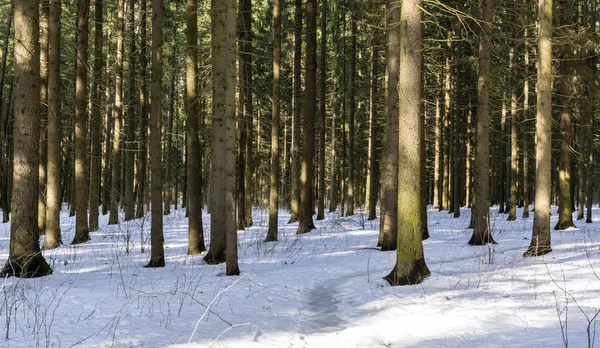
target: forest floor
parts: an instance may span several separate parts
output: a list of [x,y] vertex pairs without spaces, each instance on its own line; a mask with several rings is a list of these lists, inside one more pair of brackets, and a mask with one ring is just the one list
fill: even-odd
[[[469,210],[462,210],[460,219],[444,212],[428,211],[430,239],[424,242],[425,254],[432,275],[418,286],[390,287],[382,278],[393,268],[396,253],[375,250],[380,220],[368,221],[363,213],[348,218],[329,213],[325,221],[316,221],[317,230],[301,236],[295,235],[296,224],[285,224],[289,216],[280,215],[279,242],[263,243],[269,214],[258,210],[254,216],[255,226],[239,232],[240,277],[224,277],[225,265],[209,266],[202,259],[203,255],[187,256],[187,221],[183,210],[174,210],[165,219],[166,268],[144,269],[149,257],[149,217],[109,226],[106,217],[101,217],[101,227],[85,245],[65,246],[43,253],[55,271],[53,275],[37,279],[0,278],[0,347],[160,347],[172,345],[179,347],[466,347],[538,347],[592,347],[600,334],[597,316],[600,310],[600,223],[576,222],[578,228],[552,232],[553,253],[537,258],[521,257],[530,242],[532,218],[508,222],[492,208],[491,225],[497,245],[473,247],[466,245],[472,231],[466,229],[470,216]],[[9,223],[0,226],[0,262],[4,263],[8,255]],[[74,235],[74,220],[64,211],[62,228],[64,241],[69,242]],[[206,238],[209,234],[209,217],[204,215]],[[553,207],[552,226],[558,216]],[[593,214],[598,219],[600,211],[596,209]]]

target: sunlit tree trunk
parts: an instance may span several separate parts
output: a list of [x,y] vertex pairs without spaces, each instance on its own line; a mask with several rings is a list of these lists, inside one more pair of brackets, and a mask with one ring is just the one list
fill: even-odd
[[398,216],[397,225],[398,235],[396,257],[396,263],[392,272],[384,278],[392,285],[409,285],[421,283],[430,273],[425,262],[422,241],[422,224],[427,222],[422,220],[421,210],[422,206],[421,173],[422,167],[421,162],[425,160],[422,156],[422,149],[424,120],[421,114],[421,85],[422,33],[421,25],[422,9],[422,0],[403,0],[401,10],[399,40],[400,45],[399,114],[399,134],[398,169],[398,201],[403,203],[398,205]]
[[127,19],[129,47],[129,55],[128,60],[129,64],[128,79],[128,100],[126,118],[126,130],[124,170],[123,186],[123,206],[125,215],[123,220],[128,221],[134,218],[135,214],[134,179],[134,172],[136,147],[135,121],[137,118],[135,99],[137,99],[135,86],[136,78],[136,63],[135,24],[135,6],[136,0],[128,0]]
[[398,92],[399,66],[399,39],[400,2],[396,0],[387,0],[387,40],[386,65],[387,74],[386,108],[387,118],[384,134],[384,141],[381,171],[381,196],[380,227],[378,245],[382,251],[395,250],[396,246],[398,197],[398,161],[397,157],[398,151],[398,103],[399,99]]
[[552,19],[552,0],[538,0],[538,19],[539,23],[538,36],[538,68],[537,93],[536,138],[536,168],[535,191],[535,204],[534,219],[531,243],[524,256],[537,256],[546,254],[552,251],[551,246],[550,221],[551,170],[551,138],[552,108]]
[[323,220],[325,217],[325,168],[326,162],[325,157],[326,145],[325,147],[326,125],[326,104],[327,68],[326,64],[327,58],[327,25],[328,5],[327,0],[321,0],[321,36],[319,69],[320,67],[319,88],[320,118],[319,119],[319,151],[318,198],[317,220]]
[[212,0],[211,7],[213,94],[213,136],[212,141],[213,147],[211,185],[211,233],[210,248],[204,259],[208,264],[214,264],[226,261],[226,275],[239,275],[239,269],[237,255],[237,237],[235,213],[235,196],[236,192],[235,171],[235,147],[236,142],[235,129],[235,60],[236,16],[235,0]]
[[474,170],[474,203],[472,211],[474,215],[474,229],[473,234],[469,242],[470,245],[481,245],[495,242],[491,235],[489,219],[489,153],[490,149],[489,132],[489,97],[491,66],[491,46],[492,42],[491,31],[491,26],[493,19],[493,0],[483,0],[481,4],[481,13],[482,19],[479,48],[478,102],[476,111],[477,123],[477,135]]
[[293,83],[293,101],[292,128],[291,169],[291,211],[290,219],[288,223],[292,223],[298,221],[300,193],[300,174],[301,166],[300,137],[301,113],[302,110],[301,105],[302,93],[301,89],[302,49],[302,0],[295,0],[294,39]]
[[274,0],[273,19],[273,35],[274,39],[273,54],[273,85],[272,108],[271,137],[271,158],[270,181],[269,214],[269,221],[266,242],[277,241],[278,237],[278,202],[280,166],[279,151],[279,133],[280,111],[280,82],[281,60],[281,11],[280,0]]
[[20,140],[14,142],[14,163],[12,197],[12,217],[9,253],[8,259],[1,272],[2,276],[37,277],[51,274],[52,270],[40,252],[38,223],[37,198],[38,183],[40,117],[39,113],[40,107],[39,24],[39,0],[21,0],[14,2],[14,26],[15,30],[14,61],[14,131],[13,136]]
[[75,235],[71,244],[78,244],[89,240],[88,215],[89,190],[88,186],[87,149],[88,118],[87,107],[87,79],[88,57],[88,23],[89,9],[90,5],[89,0],[78,0],[77,5],[77,53],[75,104],[75,192],[76,218]]
[[48,59],[49,63],[48,68],[48,153],[47,168],[48,174],[46,198],[46,228],[43,249],[52,249],[58,247],[62,242],[60,223],[61,197],[61,189],[60,182],[61,178],[60,167],[60,157],[61,153],[60,142],[60,123],[61,119],[60,114],[60,34],[61,0],[51,0],[49,12],[49,55]]
[[188,198],[187,209],[189,222],[188,237],[188,255],[198,254],[206,250],[204,240],[202,214],[202,182],[201,167],[202,155],[200,147],[199,130],[198,83],[198,54],[197,50],[198,40],[198,29],[197,22],[198,18],[197,7],[197,0],[187,0],[186,5],[186,14],[187,26],[186,33],[187,37],[186,56],[186,89],[187,143],[187,175],[188,179],[187,184]]
[[[574,58],[572,54],[573,47],[568,43],[563,42],[559,47],[558,55],[559,63],[559,74],[558,85],[560,93],[561,104],[560,123],[560,152],[558,161],[559,171],[558,183],[559,205],[558,211],[559,219],[554,230],[562,230],[575,226],[572,218],[573,200],[571,189],[571,150],[572,128],[571,119],[572,113],[570,104],[573,97],[573,75],[570,60]],[[561,37],[569,38],[570,35],[568,27],[573,24],[571,13],[572,3],[568,1],[558,1],[560,11],[558,11],[558,21],[562,31]]]
[[298,219],[299,223],[297,231],[298,234],[306,233],[316,228],[313,221],[313,204],[314,152],[316,101],[316,71],[317,67],[316,42],[316,0],[307,0],[306,5],[306,59],[305,82],[304,107],[303,130],[303,141],[302,158],[300,180],[300,202]]
[[113,121],[113,140],[111,164],[112,171],[110,199],[110,207],[109,224],[119,224],[119,218],[120,184],[121,182],[121,151],[120,147],[122,127],[121,128],[123,105],[122,101],[123,71],[124,37],[124,25],[125,27],[124,14],[125,0],[118,0],[117,39],[117,45],[115,67],[115,83]]
[[103,22],[103,0],[95,0],[95,16],[94,23],[95,27],[94,38],[94,56],[93,79],[92,92],[91,115],[91,130],[92,134],[90,170],[90,198],[89,203],[90,207],[89,222],[89,228],[90,232],[97,231],[99,226],[98,225],[100,196],[100,184],[102,168],[101,154],[102,120],[100,109],[102,86],[103,54],[102,56],[103,40],[103,32],[102,28]]
[[378,160],[376,153],[377,142],[376,140],[378,127],[377,120],[378,116],[377,107],[379,92],[379,44],[380,46],[379,38],[372,38],[371,67],[370,93],[369,125],[368,150],[368,166],[366,186],[366,194],[365,201],[367,205],[368,215],[368,220],[373,220],[377,218],[376,213],[378,186],[377,174]]

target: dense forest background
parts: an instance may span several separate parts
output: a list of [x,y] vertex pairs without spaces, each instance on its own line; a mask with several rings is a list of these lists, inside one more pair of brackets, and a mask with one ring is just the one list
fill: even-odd
[[[525,218],[535,202],[533,237],[526,257],[550,252],[550,204],[559,205],[558,230],[574,226],[573,216],[591,223],[598,171],[594,159],[598,151],[594,128],[597,116],[598,1],[541,0],[537,3],[524,0],[441,1],[273,0],[176,1],[100,0],[93,1],[27,0],[0,5],[0,41],[0,203],[5,223],[12,216],[11,255],[3,273],[21,276],[37,276],[51,273],[40,252],[39,235],[45,235],[43,248],[53,248],[63,243],[58,220],[61,207],[67,206],[78,221],[73,244],[86,242],[98,227],[98,214],[109,214],[111,224],[143,217],[148,211],[152,217],[151,267],[164,266],[162,215],[169,215],[172,209],[186,208],[189,216],[188,254],[202,253],[210,246],[204,260],[211,264],[227,261],[227,274],[238,274],[236,231],[253,225],[252,210],[269,208],[271,217],[266,241],[277,241],[277,209],[288,209],[300,235],[314,228],[313,218],[324,219],[326,210],[348,216],[364,210],[370,220],[381,214],[379,248],[398,251],[398,263],[387,279],[394,285],[419,283],[428,273],[420,240],[427,237],[427,206],[460,216],[460,207],[473,208],[471,245],[495,242],[489,224],[489,205],[498,205],[509,221],[518,219],[516,207],[522,207]],[[202,208],[210,211],[210,242],[204,238]]]

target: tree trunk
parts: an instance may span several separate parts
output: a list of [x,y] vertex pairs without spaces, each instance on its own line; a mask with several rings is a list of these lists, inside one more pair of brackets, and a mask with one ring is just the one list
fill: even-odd
[[77,5],[77,56],[76,79],[75,102],[75,192],[76,220],[75,235],[71,244],[76,244],[85,242],[90,240],[88,224],[88,202],[89,198],[88,183],[87,152],[88,112],[87,114],[87,78],[88,56],[88,23],[89,9],[90,5],[89,0],[78,0]]
[[301,57],[302,51],[302,0],[295,0],[294,38],[295,42],[294,47],[293,76],[293,104],[292,127],[292,147],[291,151],[292,155],[291,172],[291,214],[288,223],[292,223],[298,221],[300,193],[300,142],[301,108],[300,101],[302,97],[301,84],[301,77],[302,61]]
[[[573,75],[569,60],[574,58],[571,53],[573,49],[570,44],[563,42],[560,46],[558,57],[559,61],[559,80],[558,85],[561,98],[560,130],[561,140],[560,151],[558,163],[559,169],[558,185],[559,195],[559,206],[558,211],[559,219],[554,229],[557,230],[563,230],[575,226],[572,218],[573,200],[571,192],[571,141],[572,137],[571,110],[570,104],[573,97]],[[559,1],[558,21],[563,32],[561,37],[569,38],[570,34],[567,28],[573,24],[570,8],[572,8],[572,4],[564,1]]]
[[[252,0],[242,0],[244,5],[242,14],[243,20],[243,34],[245,45],[245,49],[243,53],[243,61],[246,66],[242,77],[245,81],[244,113],[246,126],[245,160],[244,187],[245,185],[244,196],[244,220],[246,228],[253,226],[252,211],[253,183],[252,177],[253,175],[253,117],[254,112],[253,103],[253,85],[252,62]],[[260,142],[257,146],[260,150]],[[257,135],[260,136],[260,129]]]
[[214,264],[226,261],[226,275],[239,275],[239,270],[237,255],[237,237],[235,213],[235,195],[236,191],[235,172],[235,149],[236,145],[235,126],[235,43],[236,17],[235,0],[212,0],[211,7],[213,90],[213,144],[211,186],[211,239],[210,248],[204,259],[208,264]]
[[279,150],[279,133],[280,111],[280,81],[281,59],[281,11],[280,0],[274,0],[273,19],[273,35],[274,39],[273,56],[273,87],[272,110],[271,137],[271,160],[270,183],[269,210],[269,221],[266,242],[277,241],[278,237],[278,191],[280,167]]
[[48,142],[47,133],[48,103],[48,57],[49,35],[49,0],[42,0],[41,4],[40,33],[40,124],[41,128],[39,146],[40,159],[39,168],[39,184],[38,207],[38,228],[41,235],[45,232],[46,218],[46,196],[47,174],[47,146]]
[[489,132],[489,97],[491,66],[491,49],[492,43],[491,30],[491,26],[493,19],[493,0],[484,0],[481,4],[481,16],[482,20],[480,37],[479,52],[478,102],[476,111],[477,123],[477,135],[474,170],[474,200],[472,212],[475,215],[474,220],[474,229],[473,234],[469,242],[470,245],[482,245],[495,242],[491,234],[489,220],[489,153],[490,149]]
[[[379,36],[372,39],[372,48],[370,91],[369,129],[368,146],[368,163],[365,201],[367,205],[368,215],[368,221],[373,220],[377,218],[376,213],[378,186],[377,173],[378,161],[376,153],[377,143],[376,139],[378,126],[377,121],[378,117],[377,112],[377,105],[379,93],[378,85],[379,71]],[[373,34],[378,36],[378,33]]]
[[[510,193],[508,215],[507,221],[516,221],[517,196],[518,166],[519,161],[518,154],[518,127],[517,104],[517,93],[516,82],[518,77],[516,73],[517,72],[516,57],[517,54],[516,49],[517,41],[516,30],[514,27],[511,29],[512,33],[513,44],[509,51],[509,64],[511,103],[511,129],[510,166],[509,179]],[[517,16],[513,15],[514,23],[517,23]]]
[[[357,33],[357,26],[354,11],[351,10],[350,20],[351,32],[350,55],[350,77],[349,100],[350,108],[349,112],[348,129],[348,190],[346,216],[350,216],[354,215],[354,209],[355,201],[354,197],[355,185],[356,160],[355,149],[355,140],[356,136],[355,131],[355,124],[356,102],[355,98],[356,92],[356,71],[358,68],[356,65],[356,48],[357,44],[356,39]],[[350,4],[351,8],[354,6]]]
[[137,193],[137,201],[136,218],[142,218],[144,215],[144,204],[146,189],[147,155],[147,149],[148,145],[147,136],[148,129],[147,100],[148,96],[147,83],[147,47],[146,43],[147,27],[146,1],[141,1],[140,50],[140,54],[139,58],[140,62],[140,93],[139,97],[140,107],[139,140],[140,146],[138,159],[139,167],[137,174],[137,180],[138,184]]
[[162,69],[163,37],[163,0],[152,0],[152,51],[151,74],[151,122],[150,126],[151,166],[151,175],[150,179],[151,197],[151,257],[146,267],[165,267],[164,248],[163,226],[162,175],[162,125],[162,81],[163,73]]
[[316,228],[313,221],[313,177],[314,167],[313,163],[314,155],[315,120],[316,106],[316,71],[317,67],[316,42],[316,0],[307,0],[306,5],[306,58],[305,79],[303,141],[302,159],[300,181],[300,198],[298,234],[306,233]]
[[326,163],[325,157],[326,145],[325,147],[326,127],[326,104],[327,68],[326,64],[327,58],[327,25],[328,5],[327,0],[322,0],[321,5],[321,30],[320,57],[319,68],[320,68],[319,89],[320,116],[319,121],[319,151],[318,198],[317,220],[323,220],[325,217],[325,167]]
[[201,167],[202,155],[200,147],[199,134],[198,81],[198,56],[197,47],[198,43],[197,8],[197,0],[187,0],[186,5],[187,35],[186,58],[186,96],[187,136],[186,140],[187,144],[187,177],[190,179],[187,181],[188,201],[186,208],[188,215],[189,222],[188,237],[188,248],[187,255],[193,255],[198,254],[206,250],[204,240],[202,216],[202,174]]
[[552,21],[552,0],[538,0],[538,19],[539,23],[538,36],[538,70],[537,93],[536,138],[536,168],[535,191],[535,204],[534,219],[531,243],[524,256],[539,256],[551,252],[550,215],[551,173],[551,138],[552,108]]
[[3,212],[3,217],[2,222],[4,223],[9,221],[8,193],[7,186],[9,178],[8,177],[8,167],[9,167],[7,159],[8,155],[7,147],[8,141],[8,117],[5,118],[2,112],[4,103],[4,87],[5,83],[7,59],[9,52],[9,42],[11,38],[11,28],[13,20],[14,5],[11,1],[7,17],[2,50],[2,59],[0,63],[0,115],[2,115],[0,125],[0,207]]
[[[523,130],[522,134],[523,170],[523,211],[522,218],[524,219],[529,218],[529,206],[530,202],[529,189],[529,149],[528,132]],[[529,48],[527,44],[528,34],[527,28],[524,32],[524,63],[525,67],[524,75],[523,98],[523,124],[528,130],[529,110]]]
[[380,226],[378,245],[382,251],[395,250],[397,245],[398,192],[398,164],[397,160],[399,135],[398,130],[398,114],[399,100],[398,91],[399,69],[399,39],[400,2],[396,0],[387,0],[387,50],[386,54],[387,74],[386,106],[387,118],[384,134],[384,143],[381,170],[381,193]]
[[[171,77],[169,91],[169,104],[167,125],[166,134],[165,165],[165,176],[163,184],[164,215],[170,215],[171,211],[172,185],[172,172],[174,152],[173,149],[173,126],[175,115],[176,84],[176,80],[178,80],[177,71],[173,70],[171,73]],[[170,65],[175,67],[177,58],[177,45],[174,45],[172,53],[170,57]],[[177,27],[172,27],[172,42],[176,42],[177,36]]]
[[90,199],[89,231],[93,232],[98,230],[99,207],[100,201],[100,183],[102,167],[101,166],[101,156],[102,118],[100,114],[101,93],[103,61],[102,49],[103,45],[103,32],[102,28],[103,20],[103,0],[95,0],[95,22],[94,45],[94,58],[93,83],[91,115],[92,145],[91,162]]
[[39,0],[22,0],[14,2],[14,25],[15,29],[14,66],[14,110],[15,114],[14,123],[14,136],[20,140],[14,143],[14,164],[12,198],[13,203],[9,256],[7,262],[1,272],[2,276],[14,276],[27,278],[43,276],[51,274],[52,270],[40,252],[38,227],[37,194],[30,194],[38,191],[39,141],[40,128],[39,117],[40,104],[39,27]]
[[43,249],[52,249],[58,247],[62,242],[60,223],[61,197],[60,179],[61,181],[60,164],[61,149],[60,144],[61,135],[60,130],[60,35],[61,0],[51,0],[49,12],[49,39],[48,92],[48,151],[47,168],[48,174],[46,200],[47,198],[46,217],[46,228]]
[[135,173],[134,169],[135,163],[136,144],[135,133],[136,105],[135,101],[136,97],[135,85],[136,77],[136,55],[135,32],[135,6],[136,0],[128,0],[127,19],[129,46],[128,100],[126,118],[126,130],[125,151],[123,187],[124,194],[123,196],[124,220],[128,221],[133,219],[135,215],[134,194],[134,177]]
[[422,167],[421,162],[426,160],[422,156],[423,129],[424,123],[421,113],[421,88],[422,32],[421,25],[422,9],[422,0],[403,0],[400,18],[400,31],[399,40],[400,44],[399,115],[399,148],[398,155],[398,201],[403,203],[398,205],[398,230],[396,262],[392,272],[384,278],[393,286],[418,284],[431,274],[425,262],[421,237],[422,233],[422,225],[428,222],[422,220],[421,210],[422,206],[421,173]]
[[[115,85],[113,119],[113,137],[112,160],[111,166],[112,168],[112,177],[111,181],[112,185],[110,203],[110,207],[109,224],[119,224],[119,211],[121,172],[121,129],[123,104],[122,102],[123,68],[124,38],[124,28],[125,24],[124,17],[124,10],[125,0],[118,0],[118,13],[117,48],[115,66]],[[155,6],[153,1],[153,8]]]

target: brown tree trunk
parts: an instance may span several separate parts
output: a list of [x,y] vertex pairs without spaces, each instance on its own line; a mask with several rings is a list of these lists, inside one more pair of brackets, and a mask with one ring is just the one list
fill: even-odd
[[125,24],[124,15],[125,0],[118,0],[117,45],[115,68],[115,86],[114,99],[113,122],[113,136],[112,159],[111,163],[112,171],[111,187],[109,224],[119,224],[119,210],[121,174],[121,129],[123,105],[122,101],[123,71],[124,35],[124,28]]
[[38,227],[37,194],[30,194],[38,191],[39,141],[40,128],[39,117],[40,103],[39,28],[39,0],[23,0],[14,2],[14,23],[15,31],[14,38],[16,43],[14,49],[14,136],[21,141],[14,142],[14,164],[12,198],[13,205],[9,255],[7,262],[1,272],[2,276],[13,276],[29,278],[43,276],[51,274],[52,270],[40,252]]
[[13,20],[14,5],[11,1],[6,22],[7,24],[5,29],[2,50],[2,59],[0,63],[0,115],[2,115],[0,125],[0,207],[3,212],[3,217],[2,222],[4,223],[9,221],[8,194],[7,188],[8,180],[8,163],[7,159],[8,153],[7,149],[8,139],[7,133],[8,129],[8,121],[2,112],[4,103],[4,87],[5,83],[7,59],[9,52],[9,42],[11,38],[11,28]]
[[102,28],[103,22],[103,0],[95,0],[95,22],[94,45],[94,58],[93,83],[91,115],[92,146],[90,174],[91,175],[90,184],[90,205],[89,226],[90,232],[97,231],[99,226],[98,224],[100,197],[100,184],[102,168],[101,163],[101,154],[102,120],[100,112],[103,60],[102,50],[103,46],[103,32]]
[[46,196],[47,174],[47,148],[48,140],[47,136],[48,100],[48,57],[49,35],[49,0],[42,0],[41,5],[40,30],[40,123],[40,134],[39,151],[40,155],[39,172],[38,218],[38,226],[40,234],[45,233],[46,217]]
[[140,110],[139,135],[139,140],[140,146],[138,159],[139,169],[137,172],[137,179],[138,185],[136,202],[137,200],[136,218],[142,218],[144,215],[144,205],[146,190],[147,154],[148,140],[147,142],[148,123],[147,100],[148,96],[147,79],[147,47],[146,43],[147,27],[146,1],[141,1],[141,6],[140,10],[141,14],[140,35],[140,54],[139,58],[140,64],[140,90],[139,94]]
[[319,88],[320,118],[319,119],[319,151],[318,196],[317,220],[323,220],[325,217],[325,156],[326,146],[325,142],[326,130],[326,90],[327,68],[326,64],[327,58],[327,25],[328,5],[327,0],[322,0],[321,5],[321,36],[319,69],[320,67]]
[[[519,160],[518,137],[517,95],[516,81],[518,77],[516,73],[517,72],[516,57],[517,54],[516,49],[517,41],[516,30],[514,27],[511,29],[512,33],[513,44],[509,51],[509,64],[511,103],[511,117],[510,166],[509,179],[510,193],[508,215],[507,221],[516,221],[517,197],[518,167]],[[514,23],[517,23],[517,16],[513,15]]]
[[62,242],[60,223],[61,197],[61,191],[60,182],[61,178],[60,167],[60,157],[61,153],[60,140],[61,136],[60,131],[60,40],[60,34],[61,0],[51,0],[49,12],[49,39],[48,92],[48,151],[47,168],[48,174],[46,200],[46,228],[43,249],[52,249],[58,247]]
[[87,78],[88,56],[88,23],[89,9],[90,5],[89,0],[78,0],[77,5],[77,56],[76,79],[75,104],[75,192],[76,220],[75,235],[71,244],[76,244],[85,242],[90,240],[88,224],[88,202],[89,198],[88,183],[87,152],[88,112],[87,114]]
[[273,54],[273,86],[272,109],[271,136],[271,160],[270,183],[269,210],[269,221],[266,242],[277,241],[278,237],[278,194],[280,169],[279,148],[279,133],[280,111],[280,81],[281,59],[281,11],[280,0],[274,0],[273,19],[273,35],[274,39]]
[[398,91],[399,69],[399,39],[400,2],[396,0],[387,0],[387,50],[386,54],[387,74],[386,106],[387,118],[384,134],[384,141],[381,171],[381,191],[380,226],[378,244],[382,251],[395,250],[397,245],[398,191],[398,168],[397,161],[399,132],[398,115],[399,100]]
[[[523,211],[522,218],[529,218],[529,206],[530,202],[529,189],[529,149],[528,132],[523,130],[522,141],[523,163]],[[523,98],[523,123],[524,127],[528,127],[529,113],[529,48],[527,44],[528,33],[526,28],[524,34],[524,63],[525,67],[524,75]]]
[[470,245],[482,245],[495,242],[491,235],[489,219],[489,153],[490,149],[489,132],[489,97],[491,66],[491,48],[492,44],[491,27],[493,20],[493,0],[484,0],[481,4],[481,15],[482,21],[480,37],[479,52],[478,102],[476,111],[477,121],[477,135],[474,170],[474,203],[472,211],[474,215],[474,229],[473,234],[469,242]]
[[315,118],[316,108],[316,71],[317,67],[316,42],[316,0],[307,0],[306,5],[306,58],[305,81],[303,133],[303,140],[302,159],[300,179],[300,193],[299,222],[297,234],[306,233],[316,228],[313,221],[313,181],[314,167],[313,163],[314,157]]
[[552,22],[552,0],[538,0],[538,19],[539,23],[538,36],[538,70],[537,93],[536,138],[536,168],[535,191],[535,204],[534,219],[531,243],[524,256],[539,256],[551,252],[550,215],[551,173],[551,133],[552,111]]
[[202,175],[201,166],[202,156],[199,138],[199,120],[198,77],[198,56],[197,47],[198,43],[197,8],[197,0],[187,0],[186,5],[186,14],[187,26],[186,35],[187,39],[186,54],[186,97],[187,135],[186,139],[187,145],[187,153],[186,166],[188,179],[187,183],[188,199],[186,210],[188,213],[189,224],[188,235],[188,248],[187,255],[193,255],[198,254],[206,250],[204,240],[202,216]]
[[[569,43],[561,43],[559,51],[559,74],[560,76],[558,84],[561,97],[560,131],[561,139],[560,151],[558,163],[559,169],[558,185],[559,197],[559,205],[558,209],[559,219],[554,229],[557,230],[563,230],[575,226],[572,218],[573,200],[571,192],[571,148],[572,130],[571,117],[572,113],[570,104],[573,97],[573,73],[571,67],[570,59],[574,58],[571,53],[573,49]],[[571,2],[559,1],[558,21],[563,31],[561,37],[569,38],[570,34],[567,28],[573,24],[572,17],[570,13],[572,6]]]
[[135,163],[136,143],[135,135],[136,105],[135,101],[136,97],[135,85],[136,77],[136,55],[135,32],[135,6],[136,0],[128,0],[127,8],[127,20],[129,47],[129,52],[128,95],[128,100],[126,118],[125,160],[124,161],[123,196],[124,220],[128,221],[133,219],[135,215],[134,194],[134,177],[135,173],[134,169]]
[[[379,93],[379,47],[379,36],[372,38],[372,48],[370,90],[369,130],[368,145],[368,165],[366,187],[366,194],[365,201],[367,205],[368,215],[368,220],[373,220],[377,218],[376,213],[378,186],[377,174],[378,160],[376,153],[377,143],[376,139],[378,127],[377,121],[378,117],[377,109],[377,105]],[[374,35],[378,35],[376,32]]]
[[[356,48],[357,44],[356,39],[357,33],[357,26],[354,11],[351,11],[350,20],[351,33],[350,54],[350,75],[349,98],[349,105],[348,136],[348,188],[346,216],[350,216],[354,215],[354,209],[355,201],[354,197],[355,185],[356,160],[355,149],[355,141],[356,135],[355,128],[356,98],[356,71],[358,67],[356,65]],[[354,4],[349,6],[353,8]]]
[[211,187],[211,237],[209,250],[204,259],[208,264],[214,264],[226,261],[226,275],[239,275],[239,270],[237,255],[237,237],[235,213],[236,174],[235,161],[236,138],[235,133],[235,80],[236,76],[235,67],[235,43],[236,31],[235,0],[211,0],[211,11],[213,90],[213,139],[212,170],[210,183]]
[[422,156],[422,149],[424,120],[421,114],[421,92],[422,86],[421,73],[422,47],[421,10],[422,0],[403,0],[400,18],[400,31],[399,40],[400,44],[399,115],[399,136],[398,167],[398,201],[403,203],[398,205],[398,234],[396,258],[396,263],[392,271],[385,278],[392,286],[419,284],[431,274],[425,262],[422,241],[422,224],[427,224],[422,219],[421,210],[422,206],[421,173],[422,167],[421,162],[426,160]]
[[165,267],[164,248],[163,226],[162,173],[162,128],[161,124],[162,118],[162,81],[163,73],[162,69],[163,37],[163,0],[152,0],[152,51],[151,74],[151,122],[150,126],[151,168],[151,175],[150,179],[151,193],[151,257],[146,267]]
[[292,223],[298,221],[300,194],[300,163],[301,159],[300,152],[300,144],[301,108],[300,101],[302,97],[301,84],[301,77],[302,61],[301,57],[302,51],[302,0],[295,0],[294,41],[295,39],[294,50],[293,73],[293,104],[292,127],[292,142],[291,155],[292,159],[291,168],[291,214],[288,223]]

